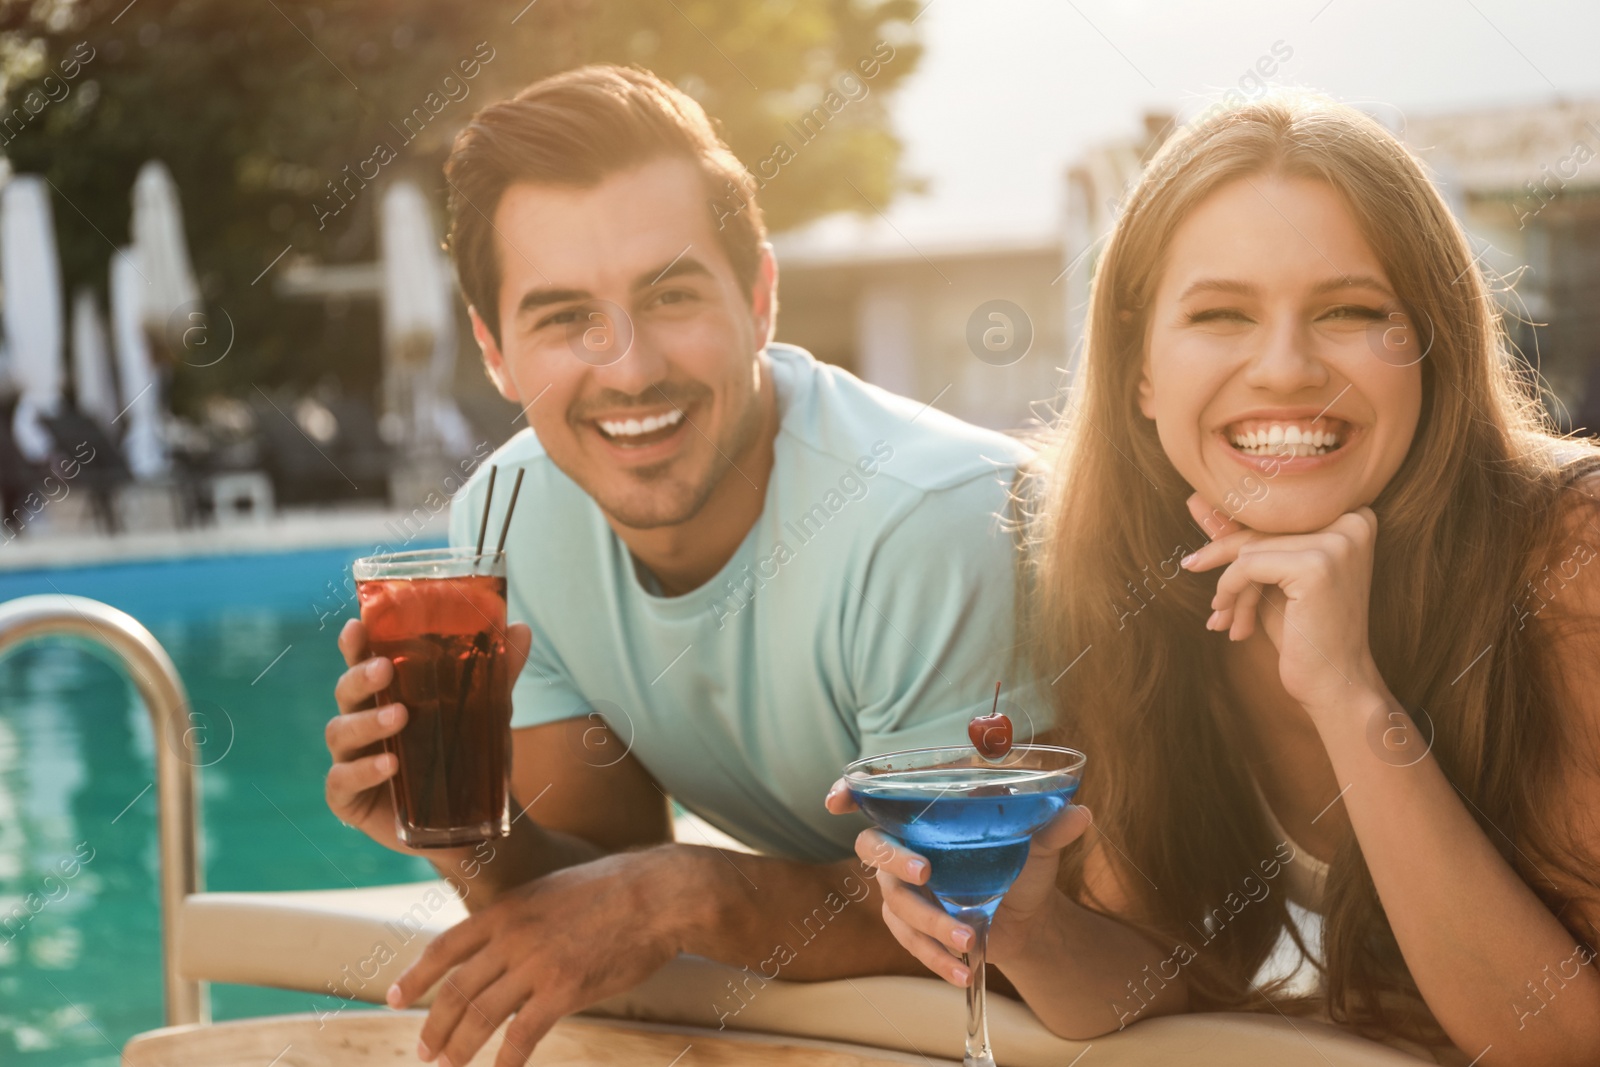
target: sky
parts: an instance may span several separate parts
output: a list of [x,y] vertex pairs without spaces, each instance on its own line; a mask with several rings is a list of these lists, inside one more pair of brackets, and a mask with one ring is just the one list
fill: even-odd
[[909,239],[1013,238],[1055,229],[1061,214],[1063,171],[1084,149],[1104,140],[1135,135],[1146,110],[1174,110],[1190,116],[1237,84],[1262,56],[1288,53],[1273,81],[1319,89],[1338,99],[1379,109],[1394,126],[1410,115],[1600,96],[1600,4],[1592,0],[1174,0],[931,0],[914,25],[927,49],[919,68],[900,88],[891,108],[894,127],[907,146],[905,169],[930,183],[927,196],[903,195],[886,211],[890,222]]

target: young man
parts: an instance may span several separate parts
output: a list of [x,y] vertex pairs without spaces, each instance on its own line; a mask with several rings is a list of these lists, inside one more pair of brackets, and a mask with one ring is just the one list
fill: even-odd
[[[511,642],[526,662],[514,689],[513,792],[522,815],[487,864],[472,848],[425,854],[464,891],[472,916],[434,942],[389,997],[403,1007],[447,974],[422,1033],[422,1056],[461,1065],[512,1013],[502,1064],[526,1054],[557,1018],[630,988],[682,951],[796,980],[919,970],[887,932],[851,851],[862,822],[828,815],[822,798],[845,764],[865,754],[965,741],[968,718],[986,711],[1013,649],[1013,543],[1001,520],[1022,446],[866,384],[793,348],[773,344],[777,272],[750,180],[694,101],[646,72],[593,66],[553,77],[480,112],[458,139],[445,173],[452,189],[451,249],[490,377],[531,423],[491,458],[499,470],[489,525],[499,529],[515,471],[525,473],[507,544]],[[387,783],[395,764],[376,745],[405,724],[403,707],[366,710],[393,667],[367,655],[360,623],[351,621],[339,639],[350,668],[336,686],[341,714],[329,724],[328,804],[341,819],[397,850]],[[760,852],[752,856],[673,841],[668,797]],[[451,543],[472,544],[484,509],[486,478],[476,476],[452,505]],[[831,921],[806,951],[774,953],[795,938],[790,923],[826,903]],[[726,210],[729,182],[745,206]]]

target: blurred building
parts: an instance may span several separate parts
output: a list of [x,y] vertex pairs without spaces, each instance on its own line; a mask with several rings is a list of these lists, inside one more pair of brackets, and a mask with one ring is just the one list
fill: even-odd
[[1600,101],[1562,101],[1551,104],[1485,109],[1411,118],[1402,134],[1435,170],[1441,186],[1471,235],[1484,265],[1514,288],[1500,294],[1511,336],[1525,357],[1539,369],[1553,393],[1552,411],[1565,428],[1600,429],[1600,159]]
[[831,219],[775,240],[780,272],[779,340],[798,344],[874,383],[984,426],[1020,430],[1048,418],[1058,403],[1065,376],[1080,339],[1095,253],[1116,218],[1117,204],[1170,123],[1168,116],[1150,115],[1139,134],[1100,145],[1067,170],[1063,220],[1042,220],[1034,232],[911,238],[883,219]]
[[1048,230],[1034,237],[951,240],[910,245],[893,234],[871,234],[851,247],[838,249],[812,232],[797,240],[777,242],[780,276],[779,340],[801,345],[823,360],[841,365],[868,381],[984,426],[1019,428],[1030,419],[1036,402],[1052,398],[1067,356],[1061,236]]

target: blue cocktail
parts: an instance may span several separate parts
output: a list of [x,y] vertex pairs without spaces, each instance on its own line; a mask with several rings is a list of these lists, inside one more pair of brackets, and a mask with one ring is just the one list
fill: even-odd
[[1019,744],[998,760],[990,760],[969,747],[911,750],[859,760],[846,767],[845,780],[857,804],[878,827],[927,859],[930,866],[928,888],[950,914],[972,926],[976,936],[965,961],[974,978],[968,989],[967,1067],[994,1067],[986,1030],[984,960],[989,921],[1026,862],[1031,835],[1067,807],[1078,786],[1086,757],[1071,749]]

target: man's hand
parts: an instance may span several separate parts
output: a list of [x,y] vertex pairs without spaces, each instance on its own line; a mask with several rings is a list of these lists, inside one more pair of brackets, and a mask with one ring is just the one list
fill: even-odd
[[[383,741],[398,734],[408,718],[405,706],[396,703],[376,707],[374,698],[391,683],[394,667],[389,659],[370,656],[364,627],[358,619],[348,620],[337,641],[349,668],[339,679],[334,690],[339,714],[328,722],[324,737],[334,762],[325,782],[326,802],[336,817],[392,850],[443,860],[448,858],[449,850],[414,851],[403,846],[396,835],[395,816],[388,781],[397,771],[396,756],[383,750]],[[515,680],[527,657],[531,633],[525,624],[513,624],[507,628],[507,654],[510,658],[510,678]],[[469,855],[470,847],[458,851]]]
[[512,1015],[495,1067],[520,1067],[558,1019],[636,986],[682,950],[681,931],[667,928],[661,917],[682,909],[686,902],[667,877],[670,853],[662,849],[613,855],[558,871],[511,891],[434,940],[388,992],[388,1005],[401,1010],[443,978],[421,1034],[418,1054],[421,1060],[466,1065],[506,1018]]

